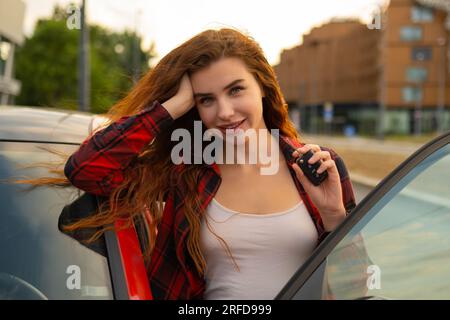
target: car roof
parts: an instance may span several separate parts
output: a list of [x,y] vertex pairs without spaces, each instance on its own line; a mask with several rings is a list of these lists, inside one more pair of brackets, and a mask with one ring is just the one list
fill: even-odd
[[0,140],[14,140],[44,142],[73,143],[80,143],[85,140],[92,130],[106,120],[105,116],[92,114],[87,112],[39,107],[11,106],[0,106]]

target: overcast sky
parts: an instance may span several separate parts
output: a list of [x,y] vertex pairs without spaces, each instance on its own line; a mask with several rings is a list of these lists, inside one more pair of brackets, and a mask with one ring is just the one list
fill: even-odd
[[[260,0],[127,0],[87,0],[88,19],[90,23],[100,24],[115,30],[136,29],[144,39],[143,46],[148,48],[150,41],[155,41],[159,59],[184,41],[205,29],[226,26],[231,26],[247,32],[259,42],[271,64],[276,64],[279,60],[279,55],[281,51],[299,44],[303,33],[333,17],[357,17],[367,22],[371,12],[375,9],[377,4],[385,3],[389,0],[278,0],[272,1]],[[55,4],[81,3],[81,0],[23,0],[26,4],[26,8],[24,28],[27,35],[31,34],[37,19],[48,16],[52,13]]]

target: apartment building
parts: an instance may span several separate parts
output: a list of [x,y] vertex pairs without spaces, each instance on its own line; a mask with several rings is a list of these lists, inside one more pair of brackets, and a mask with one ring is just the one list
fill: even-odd
[[[333,20],[319,27],[312,29],[310,33],[303,36],[303,41],[300,45],[282,52],[279,64],[274,67],[285,97],[292,111],[300,111],[299,129],[315,132],[323,132],[327,127],[336,132],[340,132],[350,125],[359,133],[374,134],[378,129],[380,114],[384,114],[384,130],[388,133],[415,133],[419,122],[421,132],[429,132],[436,128],[436,115],[442,120],[441,124],[450,130],[450,85],[447,54],[449,34],[445,27],[446,11],[421,5],[413,0],[391,0],[388,6],[381,10],[383,17],[380,29],[369,29],[367,25],[355,20]],[[444,109],[445,113],[436,113]]]
[[[381,42],[381,64],[384,68],[384,76],[381,81],[384,91],[380,97],[384,102],[387,110],[391,111],[388,120],[387,127],[406,132],[415,133],[415,118],[421,119],[421,131],[428,132],[432,131],[436,125],[436,117],[439,106],[447,105],[447,111],[450,103],[450,88],[447,52],[448,48],[449,34],[445,27],[446,12],[429,7],[423,6],[412,0],[392,0],[385,14],[386,25]],[[449,125],[450,117],[447,112],[442,115],[446,128],[450,129]]]

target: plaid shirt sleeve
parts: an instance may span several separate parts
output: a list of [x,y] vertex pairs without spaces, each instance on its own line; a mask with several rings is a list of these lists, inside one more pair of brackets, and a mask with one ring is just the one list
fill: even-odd
[[167,111],[158,101],[154,101],[151,105],[145,108],[135,115],[129,116],[125,116],[103,129],[96,132],[85,140],[76,152],[70,156],[65,165],[64,172],[69,181],[76,187],[89,193],[106,196],[123,181],[123,171],[135,158],[145,146],[149,144],[158,133],[172,124],[174,120]]

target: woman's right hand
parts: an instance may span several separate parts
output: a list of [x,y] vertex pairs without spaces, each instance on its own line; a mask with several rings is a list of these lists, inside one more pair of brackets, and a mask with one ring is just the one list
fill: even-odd
[[180,86],[177,93],[171,98],[162,104],[170,114],[174,120],[180,117],[186,113],[195,106],[195,103],[193,95],[193,91],[191,83],[188,75],[184,74],[181,81]]

